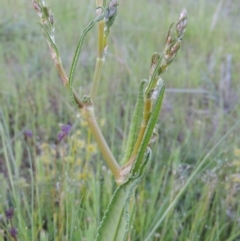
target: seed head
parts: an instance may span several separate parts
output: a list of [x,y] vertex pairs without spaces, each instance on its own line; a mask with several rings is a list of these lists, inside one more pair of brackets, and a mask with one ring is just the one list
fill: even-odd
[[105,35],[108,36],[109,34],[110,29],[114,22],[115,18],[117,14],[118,2],[117,0],[111,0],[107,9],[106,10],[105,17],[105,21],[106,25],[105,28],[104,32],[105,30]]
[[41,6],[35,1],[33,1],[33,6],[34,8],[38,13],[41,12]]
[[65,132],[63,133],[68,134],[69,133],[71,129],[71,125],[67,124],[65,126],[64,124],[61,128],[62,132]]
[[14,215],[14,211],[13,207],[11,207],[5,211],[5,215],[8,220],[11,220],[12,219]]
[[16,228],[15,227],[11,227],[9,230],[9,233],[12,238],[16,240],[17,236],[18,233]]
[[32,138],[33,134],[31,130],[26,130],[24,133],[26,137]]
[[188,21],[188,17],[186,9],[183,9],[179,16],[179,19],[177,24],[176,25],[176,29],[178,37],[178,38],[182,39],[183,36],[186,28],[187,26]]
[[66,136],[68,135],[71,129],[71,125],[67,124],[65,126],[64,124],[61,128],[61,132],[58,133],[58,135],[57,139],[58,143]]

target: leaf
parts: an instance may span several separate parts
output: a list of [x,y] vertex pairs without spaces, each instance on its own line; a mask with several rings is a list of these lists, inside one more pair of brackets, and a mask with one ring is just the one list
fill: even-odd
[[137,154],[133,169],[132,170],[133,175],[136,175],[139,171],[141,167],[142,163],[142,160],[144,156],[144,154],[150,141],[154,128],[159,114],[165,89],[165,85],[162,82],[157,85],[155,90],[154,91],[153,95],[156,95],[155,102],[151,113],[149,118],[145,132]]
[[149,147],[144,157],[141,173],[140,171],[138,175],[132,176],[124,183],[118,187],[114,193],[106,211],[102,221],[99,227],[97,236],[96,241],[122,241],[126,240],[129,228],[129,214],[130,198],[134,193],[137,186],[143,177],[147,170],[150,162],[151,156],[151,150]]
[[138,133],[140,128],[142,119],[144,104],[144,85],[146,82],[146,80],[143,80],[140,85],[139,91],[135,108],[134,110],[130,128],[127,142],[126,146],[126,150],[124,154],[124,156],[122,162],[124,164],[128,161],[131,156],[135,142],[136,142]]

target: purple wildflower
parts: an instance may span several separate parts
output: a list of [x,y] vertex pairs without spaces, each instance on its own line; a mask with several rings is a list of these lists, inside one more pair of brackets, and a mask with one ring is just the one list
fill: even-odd
[[13,218],[14,214],[14,209],[11,207],[5,211],[5,215],[8,220],[11,220]]
[[18,233],[16,228],[15,227],[11,227],[9,230],[9,232],[10,236],[16,240],[17,236]]
[[61,128],[62,132],[65,133],[66,136],[70,131],[71,129],[71,125],[67,124],[65,126],[64,124]]
[[67,124],[65,126],[64,124],[61,128],[61,132],[58,133],[58,135],[57,139],[58,143],[66,136],[68,135],[71,129],[71,125]]
[[33,134],[31,130],[26,130],[24,133],[26,137],[32,138]]

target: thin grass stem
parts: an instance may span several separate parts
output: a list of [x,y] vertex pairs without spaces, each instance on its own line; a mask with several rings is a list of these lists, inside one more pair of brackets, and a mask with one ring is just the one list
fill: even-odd
[[182,189],[176,196],[172,202],[168,207],[161,217],[152,229],[144,240],[146,241],[150,240],[158,228],[169,213],[175,206],[180,198],[186,190],[187,188],[196,176],[201,170],[204,165],[205,165],[207,161],[210,156],[223,141],[228,135],[232,133],[235,128],[240,124],[240,120],[234,124],[229,130],[213,147],[207,154],[200,163],[195,170],[191,175]]
[[96,97],[99,85],[100,79],[102,72],[102,70],[104,62],[104,58],[97,58],[95,70],[94,74],[92,87],[90,93],[91,100],[94,102]]

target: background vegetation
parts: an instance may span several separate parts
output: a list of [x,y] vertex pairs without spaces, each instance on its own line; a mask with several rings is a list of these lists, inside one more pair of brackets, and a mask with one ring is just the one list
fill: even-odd
[[[151,169],[137,193],[137,204],[131,232],[132,240],[145,240],[148,234],[185,183],[194,169],[204,158],[208,158],[207,165],[191,184],[182,198],[157,229],[152,240],[198,240],[211,241],[240,240],[239,217],[240,150],[239,123],[240,114],[239,101],[240,86],[239,81],[240,55],[239,47],[240,31],[238,26],[240,7],[238,0],[201,0],[197,1],[187,0],[170,1],[144,0],[133,1],[121,0],[118,15],[112,29],[107,57],[96,106],[97,114],[106,137],[116,157],[120,160],[123,152],[133,108],[135,103],[139,82],[148,76],[151,54],[156,51],[161,51],[168,28],[184,6],[188,11],[189,23],[181,49],[176,59],[164,76],[167,88],[162,111],[159,117],[159,141],[155,148]],[[4,211],[12,205],[15,210],[13,224],[17,227],[19,240],[94,240],[98,225],[115,186],[112,176],[107,169],[88,130],[69,100],[67,92],[63,87],[51,60],[47,46],[39,26],[35,23],[39,20],[29,0],[1,0],[0,7],[0,137],[0,236],[0,240],[7,235]],[[95,15],[95,1],[50,0],[46,1],[55,14],[57,43],[60,49],[64,66],[69,70],[77,41],[83,28]],[[96,48],[96,31],[92,31],[84,44],[78,71],[76,75],[75,87],[79,93],[88,94],[95,64]],[[68,124],[72,126],[71,133],[58,144],[57,139],[61,124]]]

